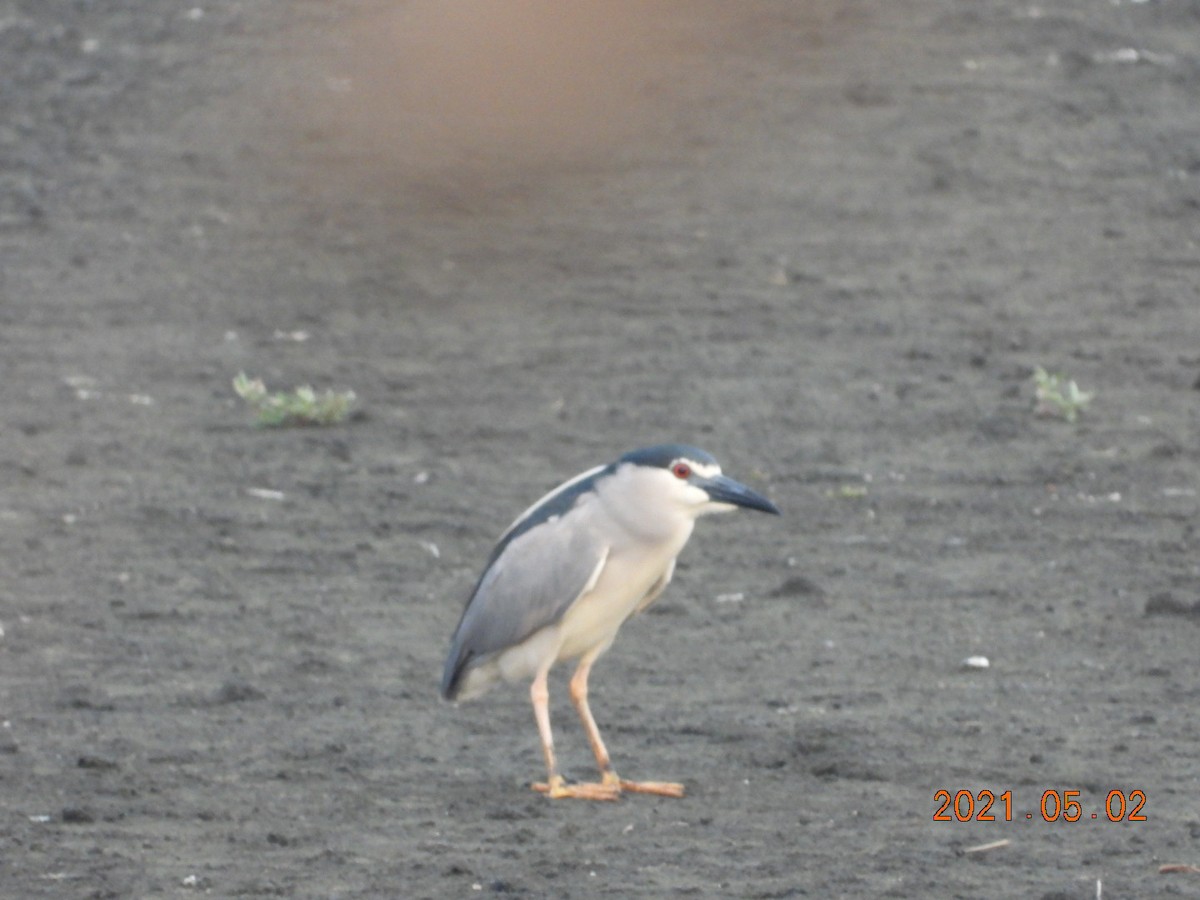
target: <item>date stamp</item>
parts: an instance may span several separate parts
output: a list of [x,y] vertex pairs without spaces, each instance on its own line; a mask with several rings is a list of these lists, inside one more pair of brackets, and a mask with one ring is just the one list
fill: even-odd
[[983,822],[1033,820],[1052,822],[1108,821],[1114,823],[1148,821],[1145,809],[1147,802],[1146,792],[1139,789],[1126,790],[1115,789],[1109,790],[1100,809],[1087,810],[1080,799],[1081,791],[1070,789],[1048,789],[1043,792],[1036,806],[1024,810],[1015,800],[1011,789],[998,794],[988,789],[973,791],[964,789],[952,792],[946,789],[939,789],[934,792],[935,810],[932,817],[934,822]]

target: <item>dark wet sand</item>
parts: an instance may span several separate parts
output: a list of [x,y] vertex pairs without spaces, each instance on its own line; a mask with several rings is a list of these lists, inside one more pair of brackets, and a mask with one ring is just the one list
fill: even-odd
[[[0,0],[0,411],[0,894],[7,897],[660,897],[1099,897],[1200,896],[1200,877],[1159,867],[1200,863],[1197,503],[1200,426],[1200,16],[1185,2],[831,2],[480,4],[474,17],[426,2],[155,3]],[[735,515],[701,522],[665,598],[627,627],[593,676],[593,705],[624,776],[687,782],[683,801],[629,796],[614,804],[551,803],[527,789],[543,772],[524,685],[454,708],[436,699],[441,654],[493,538],[548,486],[630,448],[664,439],[699,443],[785,509],[785,518]],[[273,385],[353,388],[363,415],[333,429],[257,430],[229,384],[240,369]],[[1077,424],[1033,416],[1032,371],[1063,370],[1096,397]],[[934,822],[936,791],[1012,792],[1012,822]],[[574,778],[591,778],[591,758],[558,676],[553,684],[559,753]],[[1110,823],[1102,808],[1110,791],[1145,792],[1144,822]],[[1080,822],[1043,822],[1044,792],[1079,791]]]

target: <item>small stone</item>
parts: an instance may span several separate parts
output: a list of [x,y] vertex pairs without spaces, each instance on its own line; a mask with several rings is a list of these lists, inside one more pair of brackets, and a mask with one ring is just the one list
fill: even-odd
[[1170,615],[1196,617],[1200,617],[1200,601],[1188,602],[1177,598],[1169,591],[1164,591],[1151,596],[1146,602],[1144,614],[1148,616],[1157,615]]
[[102,757],[91,755],[83,755],[78,758],[77,763],[77,767],[82,769],[97,770],[114,770],[118,768],[118,764],[114,761]]
[[825,595],[825,590],[816,582],[802,575],[796,575],[788,578],[770,593],[770,597],[805,596],[815,596],[820,597]]
[[60,818],[63,823],[68,824],[89,824],[95,822],[95,817],[93,813],[81,807],[66,807],[61,811]]
[[219,704],[230,704],[262,699],[266,696],[262,691],[247,682],[232,680],[224,683],[215,694],[215,702]]

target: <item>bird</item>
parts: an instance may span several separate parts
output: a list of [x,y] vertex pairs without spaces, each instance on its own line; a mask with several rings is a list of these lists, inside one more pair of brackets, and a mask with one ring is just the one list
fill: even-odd
[[[527,509],[502,533],[471,592],[452,637],[441,681],[441,697],[450,701],[476,698],[498,682],[532,678],[530,694],[547,772],[547,780],[531,785],[551,799],[617,800],[625,791],[675,797],[685,795],[682,783],[624,780],[617,775],[588,703],[588,679],[594,663],[612,644],[623,622],[656,601],[671,580],[678,556],[692,534],[695,520],[703,514],[745,508],[780,515],[776,504],[723,473],[717,460],[705,450],[683,444],[659,444],[626,453],[610,464],[594,467],[559,485]],[[597,782],[569,783],[558,768],[550,722],[548,675],[555,663],[577,660],[569,685],[570,698],[580,717],[601,775]]]

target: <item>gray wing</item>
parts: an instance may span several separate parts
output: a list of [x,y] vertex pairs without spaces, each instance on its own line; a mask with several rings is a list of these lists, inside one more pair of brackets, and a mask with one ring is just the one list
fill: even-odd
[[468,668],[522,642],[535,632],[558,621],[579,596],[592,587],[607,556],[608,546],[588,527],[578,507],[565,515],[552,517],[511,540],[484,571],[468,603],[453,638],[442,681],[442,696],[453,699]]

